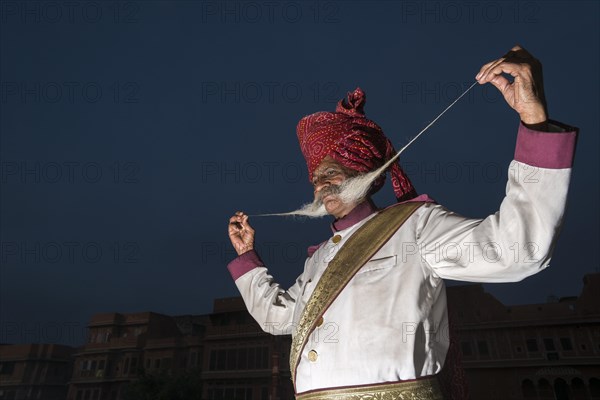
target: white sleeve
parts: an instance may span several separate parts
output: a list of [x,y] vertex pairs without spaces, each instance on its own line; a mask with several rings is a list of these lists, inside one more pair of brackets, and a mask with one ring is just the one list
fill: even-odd
[[483,219],[468,219],[437,205],[428,205],[420,217],[417,239],[422,259],[440,278],[477,282],[510,282],[519,281],[542,270],[548,266],[564,214],[571,171],[570,167],[557,169],[536,167],[514,160],[510,164],[506,195],[501,204],[498,212]]
[[244,274],[235,280],[236,284],[249,312],[265,332],[277,335],[291,334],[293,330],[293,321],[295,308],[301,296],[305,283],[303,278],[304,272],[297,278],[294,284],[287,290],[282,289],[269,273],[266,267],[262,266],[257,266]]

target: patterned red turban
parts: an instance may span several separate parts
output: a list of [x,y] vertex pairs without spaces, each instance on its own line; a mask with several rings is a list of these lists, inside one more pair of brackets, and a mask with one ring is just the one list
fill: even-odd
[[[396,154],[393,145],[385,136],[381,128],[375,123],[365,117],[363,109],[366,101],[366,96],[360,88],[356,88],[353,92],[347,94],[346,98],[339,101],[336,108],[336,112],[319,112],[303,117],[297,125],[297,134],[301,149],[308,166],[309,179],[312,183],[314,171],[324,158],[328,155],[346,167],[359,172],[369,172],[378,168]],[[408,177],[396,162],[391,165],[391,178],[395,194],[398,201],[404,201],[416,197],[416,192]],[[375,180],[368,194],[376,193],[383,185],[385,181],[385,173]]]

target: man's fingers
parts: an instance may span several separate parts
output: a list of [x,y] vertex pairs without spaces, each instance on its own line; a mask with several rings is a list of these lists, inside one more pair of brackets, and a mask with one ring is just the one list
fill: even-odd
[[480,81],[480,83],[483,83],[479,80],[484,76],[493,68],[504,60],[502,57],[501,59],[495,60],[490,62],[486,64],[481,68],[479,73],[476,76],[476,80]]
[[483,72],[487,70],[489,66],[490,66],[496,61],[492,61],[492,62],[487,63],[482,66],[479,71],[477,75],[476,74],[476,79],[478,79],[483,73]]
[[493,85],[503,93],[504,93],[507,88],[511,85],[511,83],[508,79],[501,75],[497,75],[489,82]]
[[533,56],[524,48],[519,45],[515,45],[511,50],[510,52],[515,58],[522,59],[533,59]]
[[253,228],[252,228],[248,222],[248,218],[250,218],[246,215],[245,215],[242,217],[241,224],[244,229],[246,229],[251,232],[254,232]]
[[229,232],[230,234],[234,234],[238,233],[243,230],[242,222],[242,218],[239,214],[238,216],[237,214],[241,212],[237,212],[236,215],[232,216],[229,221]]
[[240,217],[236,215],[237,216],[232,216],[229,221],[231,225],[232,224],[233,224],[241,222],[241,217]]
[[507,62],[502,62],[487,71],[484,75],[480,77],[479,82],[481,84],[485,83],[490,82],[498,76],[503,73],[509,74],[514,77],[517,78],[521,77],[525,78],[531,75],[530,71],[530,67],[526,64],[515,63]]
[[229,226],[238,232],[244,230],[246,230],[252,233],[255,231],[248,222],[249,217],[241,212],[237,212],[236,215],[232,216],[229,221]]
[[519,64],[526,60],[533,59],[533,56],[526,50],[517,44],[513,48],[500,58],[496,60],[490,62],[481,67],[480,71],[476,76],[476,80],[478,80],[480,84],[486,83],[492,80],[494,78],[489,76],[489,73],[500,65],[506,63]]

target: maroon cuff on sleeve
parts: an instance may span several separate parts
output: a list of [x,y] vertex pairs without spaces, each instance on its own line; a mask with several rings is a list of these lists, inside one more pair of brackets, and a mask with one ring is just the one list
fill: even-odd
[[233,260],[229,263],[227,267],[233,279],[236,280],[243,275],[249,271],[257,267],[265,265],[264,264],[255,250],[251,250],[244,253]]
[[517,140],[514,159],[518,161],[532,166],[544,168],[555,169],[568,168],[572,167],[577,135],[577,129],[571,128],[571,130],[563,132],[544,132],[532,130],[520,123]]

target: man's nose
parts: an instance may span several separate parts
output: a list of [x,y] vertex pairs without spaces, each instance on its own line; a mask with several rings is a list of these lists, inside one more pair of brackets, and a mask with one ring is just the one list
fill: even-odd
[[317,178],[315,183],[314,188],[315,193],[317,193],[323,189],[325,187],[331,185],[331,183],[329,179],[325,178]]

